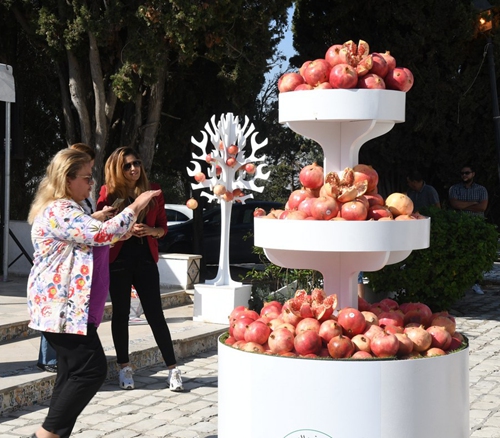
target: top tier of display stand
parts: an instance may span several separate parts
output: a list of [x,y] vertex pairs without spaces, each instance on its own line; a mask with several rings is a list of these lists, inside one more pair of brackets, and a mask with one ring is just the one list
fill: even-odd
[[[386,265],[399,262],[407,258],[412,250],[427,248],[429,244],[430,230],[430,218],[402,221],[321,221],[275,220],[263,218],[254,218],[255,245],[263,248],[270,261],[279,266],[295,269],[313,269],[322,273],[326,295],[337,294],[339,307],[357,307],[357,278],[359,271],[378,271]],[[363,144],[390,131],[396,123],[404,122],[406,94],[398,91],[355,89],[351,90],[316,90],[281,93],[279,97],[279,120],[295,132],[319,143],[324,151],[324,172],[341,171],[347,167],[354,167],[358,162],[359,150]]]

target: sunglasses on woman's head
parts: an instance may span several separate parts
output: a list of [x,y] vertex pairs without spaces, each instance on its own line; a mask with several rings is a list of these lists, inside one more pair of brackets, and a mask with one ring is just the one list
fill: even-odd
[[134,161],[126,163],[123,165],[123,169],[126,171],[129,171],[132,167],[133,166],[136,168],[141,166],[142,162],[139,160],[134,160]]

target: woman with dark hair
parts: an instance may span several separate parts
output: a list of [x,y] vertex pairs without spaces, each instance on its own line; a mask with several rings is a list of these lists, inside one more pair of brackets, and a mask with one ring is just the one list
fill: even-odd
[[[153,197],[159,195],[161,191],[150,191],[138,196],[134,202],[110,220],[103,222],[86,214],[80,203],[90,195],[93,182],[91,158],[88,154],[67,148],[57,152],[47,168],[46,175],[40,183],[29,213],[28,221],[32,226],[31,234],[34,250],[33,265],[28,280],[27,295],[30,318],[29,327],[42,332],[57,354],[57,374],[48,414],[42,425],[33,436],[40,438],[65,438],[70,436],[78,416],[99,389],[107,374],[107,361],[97,331],[103,316],[108,289],[107,251],[103,257],[98,256],[97,248],[107,248],[126,235],[132,228],[140,211],[148,205]],[[114,215],[114,209],[107,208],[105,212]]]
[[[183,391],[183,386],[180,371],[177,366],[171,335],[164,316],[161,301],[159,271],[157,265],[159,257],[157,240],[167,233],[167,222],[163,195],[158,195],[142,212],[132,230],[132,238],[118,242],[110,249],[110,295],[113,309],[112,318],[112,334],[119,368],[119,382],[121,389],[134,389],[133,373],[129,358],[129,337],[128,328],[131,298],[131,287],[135,287],[146,318],[169,371],[169,386],[171,391]],[[101,189],[97,205],[98,210],[110,205],[118,205],[119,212],[143,193],[151,189],[160,189],[159,185],[149,182],[139,155],[133,148],[121,147],[110,155],[105,165],[105,184]]]

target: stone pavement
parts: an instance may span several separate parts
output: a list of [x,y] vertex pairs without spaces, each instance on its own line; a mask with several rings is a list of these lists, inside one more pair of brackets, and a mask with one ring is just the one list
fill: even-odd
[[[160,366],[137,371],[135,375],[136,389],[131,391],[121,391],[114,382],[106,383],[80,416],[72,436],[86,438],[108,437],[117,438],[153,437],[202,438],[217,438],[217,351],[213,350],[184,359],[180,365],[185,385],[185,393],[174,393],[166,389],[167,372]],[[494,269],[485,275],[483,282],[484,295],[473,294],[470,290],[454,307],[451,312],[456,316],[458,330],[467,336],[470,342],[470,416],[471,438],[500,438],[500,329],[500,264],[495,264]],[[48,402],[20,409],[0,416],[0,438],[16,438],[29,437],[41,423],[48,410]]]

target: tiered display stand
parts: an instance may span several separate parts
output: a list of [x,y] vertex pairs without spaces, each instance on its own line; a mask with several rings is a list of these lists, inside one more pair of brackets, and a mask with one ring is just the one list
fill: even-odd
[[[441,357],[409,360],[333,360],[278,357],[244,352],[219,343],[219,438],[247,437],[298,438],[385,438],[394,437],[417,438],[464,438],[469,436],[468,349]],[[357,307],[357,275],[359,271],[374,271],[403,260],[414,250],[429,247],[430,219],[402,221],[302,221],[255,218],[255,245],[263,247],[268,258],[275,264],[290,268],[319,270],[323,275],[326,295],[337,294],[340,307]],[[367,141],[387,133],[395,124],[405,121],[405,93],[388,90],[357,90],[320,90],[282,93],[279,97],[280,123],[286,123],[294,131],[318,142],[324,150],[324,172],[339,171],[357,164],[359,149]]]

